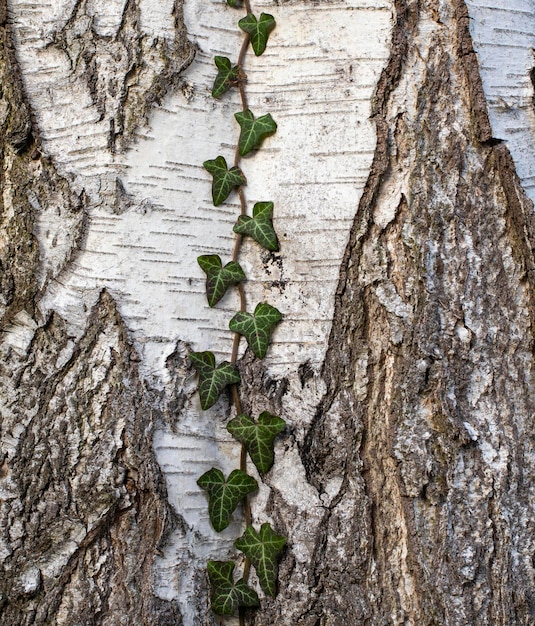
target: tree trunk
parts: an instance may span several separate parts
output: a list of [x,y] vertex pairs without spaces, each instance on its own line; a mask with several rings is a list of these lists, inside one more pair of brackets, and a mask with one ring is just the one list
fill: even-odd
[[[535,115],[530,44],[535,32],[535,9],[525,0],[507,9],[456,0],[262,2],[253,9],[274,14],[278,25],[266,53],[245,63],[252,110],[272,114],[280,127],[261,152],[245,161],[247,202],[273,200],[281,253],[263,253],[247,242],[240,260],[251,275],[245,286],[249,310],[260,300],[278,306],[284,317],[265,361],[242,349],[239,363],[244,409],[252,414],[268,409],[289,423],[276,445],[275,462],[253,502],[253,524],[268,521],[289,540],[280,564],[278,596],[247,615],[249,625],[527,625],[535,623],[535,468],[533,346],[535,314],[534,281]],[[208,308],[196,255],[214,253],[230,259],[237,202],[213,208],[203,160],[232,154],[237,135],[232,113],[240,107],[235,93],[218,102],[210,98],[214,53],[236,59],[241,39],[235,12],[224,4],[193,0],[55,0],[34,4],[19,0],[0,0],[1,143],[0,360],[0,613],[2,625],[142,624],[195,626],[220,623],[210,611],[205,561],[229,557],[243,524],[239,514],[221,535],[210,529],[206,499],[195,481],[208,468],[234,469],[240,451],[224,427],[232,410],[225,396],[210,410],[201,412],[189,350],[212,350],[220,360],[229,358],[233,334],[226,330],[238,298],[229,294],[217,309]]]

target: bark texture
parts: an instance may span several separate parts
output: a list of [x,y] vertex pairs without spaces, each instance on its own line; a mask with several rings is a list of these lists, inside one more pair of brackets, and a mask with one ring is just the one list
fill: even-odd
[[[41,321],[36,304],[50,277],[56,277],[73,258],[84,231],[84,197],[74,195],[65,179],[58,175],[51,160],[43,156],[18,71],[7,16],[7,3],[0,3],[1,136],[0,273],[1,306],[0,423],[0,621],[3,625],[68,624],[182,624],[179,607],[154,597],[151,584],[152,564],[159,544],[178,522],[168,507],[165,489],[152,447],[152,426],[157,403],[137,373],[138,358],[111,297],[103,291],[89,318],[86,331],[79,340],[69,335],[64,319],[55,314]],[[40,232],[40,223],[48,223],[47,233]]]
[[173,8],[174,28],[174,38],[171,42],[165,37],[150,38],[145,36],[140,26],[140,8],[137,0],[126,0],[121,17],[113,35],[101,34],[94,26],[96,16],[89,6],[88,0],[77,0],[70,17],[60,31],[55,34],[53,44],[65,52],[69,58],[74,77],[81,78],[88,88],[92,102],[100,117],[99,121],[105,121],[109,128],[108,147],[112,154],[116,151],[118,142],[120,148],[124,150],[137,126],[147,122],[147,113],[154,105],[159,104],[172,85],[176,87],[180,72],[190,64],[194,57],[194,49],[187,37],[182,14],[182,3],[176,0]]
[[[39,150],[38,133],[31,120],[31,112],[26,98],[13,47],[11,31],[8,26],[7,3],[3,1],[0,6],[0,158],[2,165],[0,172],[0,186],[2,193],[0,200],[0,318],[7,321],[23,309],[32,310],[35,304],[36,295],[46,284],[51,276],[57,275],[68,260],[82,233],[83,225],[83,197],[77,197],[72,194],[66,181],[58,175],[50,159],[44,158]],[[40,222],[49,215],[52,221],[51,228],[42,238],[41,250],[36,237]],[[56,249],[55,260],[49,260],[46,253],[51,246]],[[61,222],[64,229],[60,232],[52,226],[53,221]]]
[[[324,369],[327,391],[300,451],[310,481],[322,493],[335,478],[342,478],[338,492],[326,510],[315,540],[315,551],[307,576],[313,596],[292,612],[292,622],[309,625],[346,624],[383,624],[531,624],[535,620],[533,551],[534,546],[533,333],[533,207],[521,189],[507,148],[491,136],[475,53],[471,45],[466,7],[460,0],[438,3],[398,0],[391,61],[378,86],[375,107],[378,141],[373,169],[357,213],[340,278],[330,347]],[[256,617],[256,624],[286,622],[293,587],[290,581],[273,607]],[[298,578],[288,556],[281,580]]]
[[110,296],[104,291],[91,315],[86,334],[76,343],[66,334],[64,321],[54,314],[37,330],[29,318],[26,345],[4,347],[1,377],[2,417],[2,440],[9,445],[2,464],[0,514],[3,573],[0,584],[0,612],[3,624],[181,624],[179,608],[154,598],[151,586],[152,566],[157,547],[171,521],[161,476],[153,457],[151,433],[153,412],[145,398],[150,396],[137,375],[137,355],[128,342],[123,325]]
[[[396,0],[391,58],[376,88],[373,113],[378,135],[375,156],[342,263],[328,353],[320,376],[304,361],[294,377],[278,379],[248,353],[240,363],[244,408],[254,414],[264,409],[283,415],[291,424],[277,445],[275,466],[254,506],[255,519],[268,519],[290,539],[280,567],[280,593],[248,617],[248,623],[309,626],[374,625],[526,625],[535,623],[535,466],[533,360],[535,226],[532,203],[525,197],[506,146],[492,135],[463,0]],[[194,391],[185,342],[166,360],[166,388],[155,392],[139,374],[139,359],[113,297],[102,290],[79,337],[69,333],[69,321],[54,312],[42,320],[37,304],[48,283],[75,260],[87,218],[85,194],[76,194],[43,152],[15,61],[5,0],[0,0],[1,139],[0,294],[3,313],[0,376],[0,621],[7,626],[51,624],[174,624],[216,624],[208,607],[206,579],[191,553],[210,552],[208,536],[185,522],[178,503],[173,514],[153,449],[152,434],[156,421],[175,433],[194,412]],[[112,38],[93,28],[91,2],[76,0],[70,18],[51,43],[68,54],[75,79],[83,81],[106,132],[108,153],[124,148],[154,102],[176,83],[194,53],[185,36],[180,3],[175,2],[175,39],[146,39],[139,23],[141,2],[127,0]],[[199,476],[198,466],[213,460],[194,457],[208,429],[203,423],[170,451],[185,450],[175,474]],[[166,576],[170,600],[158,599],[153,593],[157,555],[172,534],[174,550]],[[187,513],[206,517],[206,501],[194,492]],[[224,427],[218,423],[210,431],[216,440]],[[190,599],[180,607],[176,594]]]

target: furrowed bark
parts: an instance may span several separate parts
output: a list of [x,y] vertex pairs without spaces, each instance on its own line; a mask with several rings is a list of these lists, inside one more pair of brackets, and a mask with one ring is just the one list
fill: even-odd
[[178,607],[154,598],[151,583],[153,563],[158,547],[177,520],[169,511],[159,468],[155,464],[151,438],[154,409],[149,403],[151,396],[137,374],[137,355],[129,342],[111,296],[103,292],[89,319],[87,331],[79,341],[73,341],[66,332],[64,320],[53,314],[39,329],[29,321],[24,345],[3,346],[2,385],[3,410],[2,435],[5,452],[2,468],[2,500],[0,504],[2,567],[0,610],[3,624],[116,624],[125,621],[138,624],[182,624]]
[[[533,515],[533,357],[533,208],[522,189],[506,146],[492,137],[475,53],[471,44],[466,7],[460,0],[443,3],[398,2],[391,60],[377,88],[375,119],[379,138],[373,167],[357,214],[341,272],[329,349],[324,369],[327,391],[300,451],[310,482],[325,494],[337,478],[341,485],[324,514],[307,580],[313,591],[308,608],[290,614],[293,621],[304,624],[346,624],[348,614],[358,624],[529,624],[534,620]],[[273,607],[257,617],[255,623],[275,623],[285,616],[296,576],[289,556],[284,573],[291,581]]]

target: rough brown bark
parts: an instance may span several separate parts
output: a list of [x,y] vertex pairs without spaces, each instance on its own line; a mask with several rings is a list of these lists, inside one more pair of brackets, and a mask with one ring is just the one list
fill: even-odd
[[[508,150],[491,136],[476,58],[470,39],[466,6],[459,0],[439,4],[399,0],[392,58],[377,89],[376,114],[378,141],[374,165],[355,220],[340,279],[332,335],[324,372],[328,389],[301,449],[309,479],[321,492],[334,477],[344,477],[337,495],[326,511],[307,579],[313,592],[307,606],[292,617],[294,622],[310,625],[352,623],[365,624],[531,624],[535,618],[533,552],[534,547],[533,480],[533,251],[534,233],[533,208],[520,187]],[[402,109],[403,82],[421,59],[416,110]],[[288,595],[284,593],[273,608],[258,617],[255,623],[277,623],[287,612]],[[426,42],[417,35],[425,20],[436,25]],[[379,215],[388,203],[395,208],[386,220]],[[288,558],[283,576],[295,577]]]
[[90,318],[87,331],[78,343],[68,338],[63,320],[54,314],[35,333],[24,350],[7,350],[1,370],[1,394],[4,399],[2,429],[3,441],[13,441],[15,452],[3,461],[0,521],[3,530],[2,545],[3,574],[0,583],[0,612],[3,624],[181,624],[179,608],[154,598],[151,586],[151,569],[157,546],[172,522],[160,474],[152,456],[151,427],[154,410],[149,404],[150,394],[139,379],[136,368],[137,357],[109,295],[104,291]]

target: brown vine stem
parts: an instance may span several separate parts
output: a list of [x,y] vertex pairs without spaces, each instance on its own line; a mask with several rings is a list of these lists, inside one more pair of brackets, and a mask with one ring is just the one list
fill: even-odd
[[[245,58],[249,44],[250,40],[250,34],[245,34],[241,49],[238,58],[238,65],[241,70],[243,69]],[[239,81],[238,86],[239,91],[242,104],[242,109],[245,110],[248,108],[247,98],[245,90],[245,85],[246,77]]]
[[[240,50],[237,64],[242,71],[250,41],[250,34],[245,34]],[[238,84],[239,93],[243,112],[249,108],[245,88],[245,76]],[[237,360],[241,336],[238,332],[234,334],[231,358],[231,363],[235,364]],[[238,415],[242,413],[242,406],[237,384],[233,385],[231,391],[234,404]],[[247,495],[242,502],[246,527],[251,524],[251,507]],[[238,193],[240,204],[240,215],[246,215],[247,207],[244,190],[240,186]],[[237,261],[240,253],[243,236],[237,233],[233,253],[232,260]],[[247,473],[247,450],[242,443],[240,458],[240,470]],[[240,282],[237,286],[240,300],[240,311],[246,311],[246,300],[243,286]],[[251,564],[249,558],[246,557],[244,562],[243,577],[244,583],[248,582]],[[239,608],[239,626],[245,626],[245,609]],[[237,144],[234,157],[234,166],[239,167],[240,162],[239,145]],[[248,15],[252,12],[249,0],[244,0],[244,7]]]

